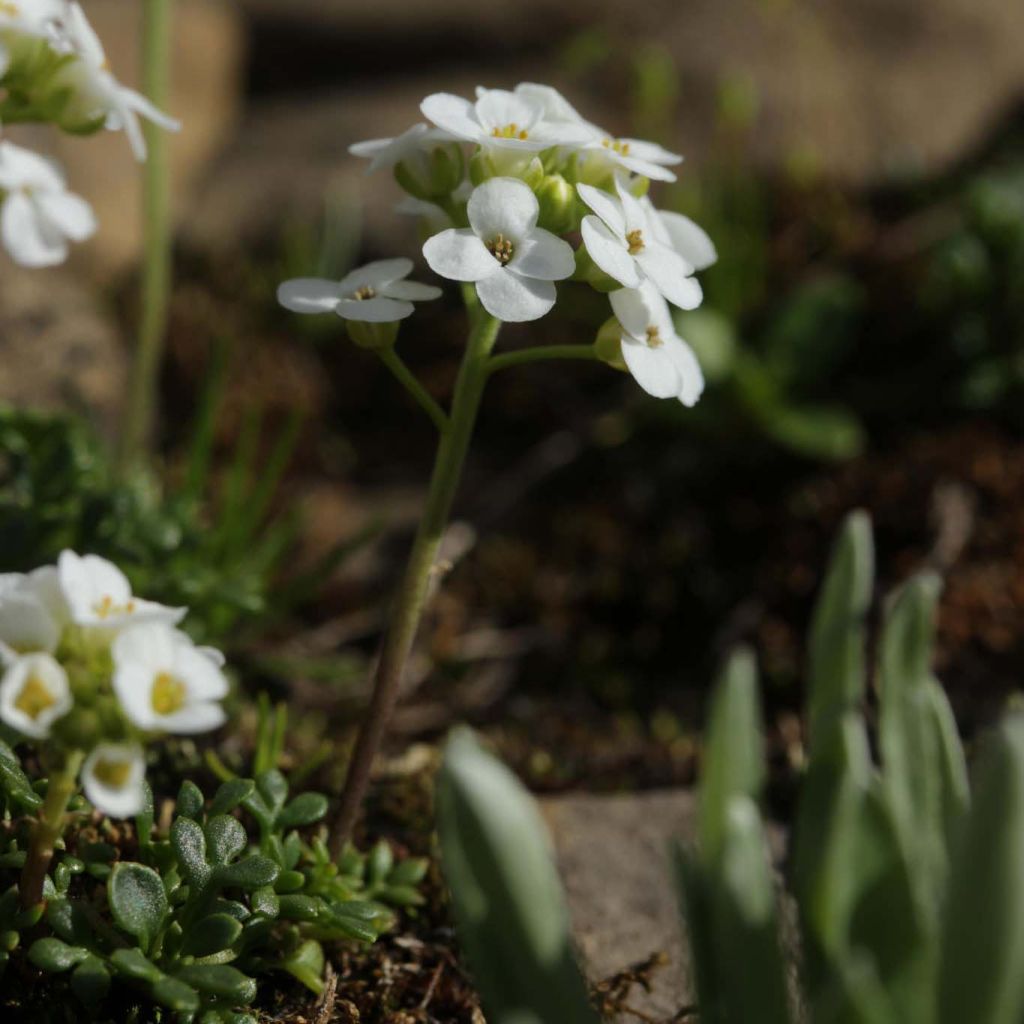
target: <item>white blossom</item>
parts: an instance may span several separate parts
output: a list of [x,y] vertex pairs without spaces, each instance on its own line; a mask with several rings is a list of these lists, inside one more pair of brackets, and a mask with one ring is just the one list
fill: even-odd
[[414,312],[413,302],[433,300],[442,295],[438,287],[405,280],[414,267],[409,258],[396,258],[371,263],[353,271],[339,282],[312,278],[293,279],[280,284],[277,295],[279,303],[291,311],[306,314],[333,312],[347,320],[368,323],[386,323],[402,320]]
[[73,701],[67,675],[64,669],[49,653],[33,653],[19,658],[7,667],[0,682],[0,720],[23,735],[35,739],[46,739],[54,723],[71,709]]
[[21,36],[46,37],[50,34],[57,20],[64,15],[66,8],[64,0],[1,0],[0,5],[0,77],[7,73],[10,61],[9,47]]
[[101,628],[115,632],[133,623],[157,622],[176,625],[186,614],[186,608],[172,608],[133,596],[130,584],[121,570],[112,563],[96,555],[80,556],[66,549],[59,557],[57,566],[61,590],[67,605],[70,621],[80,626]]
[[523,181],[512,178],[492,178],[476,188],[466,205],[470,228],[446,230],[430,238],[424,246],[423,253],[430,267],[441,276],[452,280],[475,283],[480,302],[490,314],[503,321],[516,322],[535,320],[549,312],[556,300],[555,281],[570,277],[575,269],[574,252],[568,244],[550,232],[538,227],[539,204],[532,190]]
[[191,734],[208,731],[222,725],[226,717],[220,702],[229,692],[228,682],[211,651],[195,647],[186,635],[163,623],[149,623],[130,627],[118,635],[111,648],[114,664],[113,688],[127,717],[137,726],[146,731]]
[[611,293],[610,299],[614,313],[622,328],[621,349],[624,362],[637,383],[650,395],[660,398],[676,398],[686,406],[694,406],[704,389],[704,378],[698,362],[690,346],[677,335],[668,306],[660,293],[649,281],[645,281],[636,289],[623,289]]
[[672,248],[697,271],[704,270],[717,262],[717,250],[711,239],[703,229],[691,219],[677,212],[657,210],[648,196],[644,196],[640,202],[648,216],[654,236],[658,241]]
[[97,810],[113,818],[128,818],[140,813],[145,805],[145,762],[142,748],[136,744],[101,743],[91,752],[83,764],[81,780],[85,795]]
[[28,574],[0,574],[0,663],[10,663],[20,655],[35,652],[53,653],[56,649],[63,629],[68,620],[67,608],[60,590],[56,569],[52,567],[45,567]]
[[395,138],[382,138],[356,143],[349,146],[349,152],[353,155],[370,160],[366,174],[382,169],[392,168],[398,164],[422,158],[426,150],[443,143],[454,141],[454,137],[450,133],[419,122]]
[[41,267],[59,264],[67,258],[69,249],[68,240],[83,241],[92,235],[97,227],[91,206],[84,199],[68,191],[63,177],[53,163],[26,149],[5,141],[0,143],[0,233],[5,247],[15,262],[26,267]]
[[579,195],[595,214],[584,217],[581,230],[587,251],[597,266],[612,278],[627,288],[635,289],[648,279],[666,299],[683,309],[694,309],[700,305],[703,295],[699,282],[692,276],[695,267],[659,238],[660,226],[653,226],[648,213],[638,200],[616,179],[618,199],[602,190],[583,184],[577,186]]

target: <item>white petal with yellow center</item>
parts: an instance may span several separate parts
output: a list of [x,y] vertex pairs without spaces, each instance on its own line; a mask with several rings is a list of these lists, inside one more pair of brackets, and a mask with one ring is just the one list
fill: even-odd
[[73,701],[66,672],[50,654],[31,654],[19,658],[6,669],[0,682],[0,720],[23,735],[36,739],[43,739],[50,735],[53,724],[71,709]]
[[128,818],[141,812],[145,803],[145,763],[142,748],[134,744],[101,744],[94,749],[86,759],[81,772],[81,781],[85,795],[97,810],[113,818]]

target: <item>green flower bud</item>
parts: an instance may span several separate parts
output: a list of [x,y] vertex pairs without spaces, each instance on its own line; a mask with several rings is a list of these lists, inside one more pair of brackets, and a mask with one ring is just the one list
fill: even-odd
[[572,276],[572,280],[588,284],[597,291],[604,293],[609,293],[623,287],[620,283],[614,280],[595,264],[584,246],[581,246],[576,252],[576,270]]
[[594,345],[599,359],[615,369],[628,372],[626,364],[622,356],[622,330],[621,326],[615,317],[611,317],[602,325],[597,334]]
[[579,221],[575,189],[560,175],[555,174],[545,177],[537,190],[537,196],[540,206],[539,223],[541,227],[559,235],[568,233],[578,227]]
[[449,197],[461,183],[465,172],[465,161],[460,147],[454,144],[445,144],[434,148],[428,152],[417,153],[396,165],[394,175],[400,187],[415,198],[431,202]]
[[544,180],[545,172],[543,164],[539,158],[533,157],[530,161],[516,176],[521,178],[530,188],[536,191]]
[[469,176],[473,186],[478,186],[493,177],[497,176],[497,171],[487,153],[479,148],[470,159],[469,168]]
[[390,348],[396,343],[399,329],[399,322],[376,323],[357,321],[346,321],[346,327],[349,337],[357,346],[374,351]]
[[92,708],[75,704],[69,712],[54,723],[52,734],[60,743],[67,747],[88,750],[107,737],[100,714]]

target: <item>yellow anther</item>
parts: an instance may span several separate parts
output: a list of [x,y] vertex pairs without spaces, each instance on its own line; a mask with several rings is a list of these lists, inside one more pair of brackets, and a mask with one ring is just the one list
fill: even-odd
[[185,704],[188,692],[186,686],[174,676],[166,672],[161,672],[155,678],[151,693],[151,704],[154,711],[160,715],[170,715],[180,710]]
[[114,760],[100,757],[93,768],[93,773],[100,782],[112,789],[123,789],[127,784],[131,776],[132,767],[131,762],[122,760]]
[[652,325],[647,327],[646,332],[646,341],[649,348],[656,349],[662,346],[663,340],[660,335],[660,329],[656,326]]
[[642,229],[635,229],[627,233],[626,238],[629,254],[635,256],[645,249],[645,245]]
[[485,243],[488,250],[497,261],[504,266],[508,264],[514,255],[514,247],[512,242],[499,233],[498,235]]
[[374,288],[368,285],[360,287],[355,293],[354,291],[352,298],[358,301],[363,301],[375,298],[377,294]]
[[527,129],[520,129],[518,125],[513,122],[500,127],[493,128],[491,133],[492,137],[499,138],[525,140],[529,139],[529,133]]
[[35,720],[45,711],[57,703],[56,699],[43,681],[38,676],[33,674],[28,677],[17,698],[14,702],[14,706],[28,717]]
[[610,138],[606,138],[602,140],[602,146],[616,153],[621,156],[628,156],[630,152],[630,143],[620,140],[614,140]]

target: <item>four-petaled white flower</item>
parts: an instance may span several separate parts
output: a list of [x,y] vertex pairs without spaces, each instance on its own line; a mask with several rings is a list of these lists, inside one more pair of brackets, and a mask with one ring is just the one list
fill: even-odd
[[349,152],[353,155],[370,160],[366,173],[369,174],[381,169],[392,168],[400,163],[421,159],[426,151],[435,146],[448,142],[454,141],[454,136],[447,132],[419,122],[396,137],[369,140],[349,145]]
[[83,764],[81,780],[85,795],[97,810],[113,818],[128,818],[140,813],[145,805],[144,779],[145,775],[145,762],[142,748],[136,744],[102,743],[93,749]]
[[576,268],[572,247],[552,233],[537,226],[539,204],[532,190],[522,181],[512,178],[492,178],[474,190],[466,207],[471,228],[446,230],[428,240],[422,249],[427,262],[436,273],[448,279],[474,283],[483,307],[499,320],[511,322],[531,321],[542,317],[553,307],[556,297],[555,281],[570,277]]
[[413,302],[433,300],[441,296],[441,289],[405,279],[414,267],[409,258],[397,258],[370,263],[353,271],[339,282],[312,278],[292,279],[280,285],[277,294],[279,303],[291,311],[306,314],[333,312],[344,319],[363,323],[384,323],[402,320],[414,312]]
[[50,654],[38,653],[20,657],[7,668],[0,682],[0,720],[23,735],[35,739],[46,739],[54,723],[71,709],[73,700],[67,675],[64,669]]
[[580,145],[589,138],[586,129],[568,122],[558,123],[546,120],[544,107],[539,100],[504,90],[481,90],[475,103],[449,93],[438,93],[427,97],[421,105],[422,113],[433,123],[457,138],[475,143],[488,150],[506,150],[527,155],[556,146]]
[[666,299],[683,309],[693,309],[699,306],[703,298],[700,283],[693,276],[694,266],[658,237],[662,226],[652,226],[652,221],[642,204],[616,179],[618,199],[599,189],[583,184],[577,186],[579,195],[596,215],[588,215],[583,219],[581,231],[587,251],[597,266],[612,278],[627,288],[636,289],[645,280],[649,280]]
[[116,631],[134,623],[157,622],[176,625],[186,614],[186,608],[172,608],[133,596],[130,584],[122,571],[112,563],[96,555],[81,556],[65,549],[58,558],[58,571],[60,584],[67,606],[70,619],[77,626],[95,627]]
[[96,223],[92,209],[86,201],[68,191],[63,177],[52,163],[32,152],[5,141],[0,143],[0,191],[3,195],[0,213],[0,235],[6,248],[15,262],[26,267],[41,267],[59,264],[67,258],[69,249],[68,240],[83,241],[95,233]]
[[676,333],[669,308],[664,299],[651,282],[645,281],[636,289],[623,289],[611,293],[610,299],[614,313],[622,328],[621,345],[622,357],[634,379],[648,394],[658,398],[676,398],[686,406],[694,406],[703,391],[704,379],[698,362],[691,348]]
[[0,574],[0,663],[10,663],[20,655],[38,652],[52,653],[56,650],[62,630],[68,621],[67,607],[61,592],[56,569],[49,565],[27,574]]
[[150,623],[131,627],[120,633],[111,647],[114,664],[113,686],[126,716],[138,727],[147,731],[193,734],[218,728],[227,717],[220,703],[230,690],[227,680],[212,654],[194,646],[186,635],[164,624]]
[[146,144],[139,122],[140,115],[167,131],[178,131],[181,123],[162,112],[143,95],[121,84],[112,73],[101,41],[89,23],[79,3],[69,3],[63,25],[62,38],[67,49],[75,58],[58,72],[58,80],[72,90],[70,108],[74,118],[84,123],[101,120],[108,130],[125,131],[136,159],[141,161],[146,159]]

